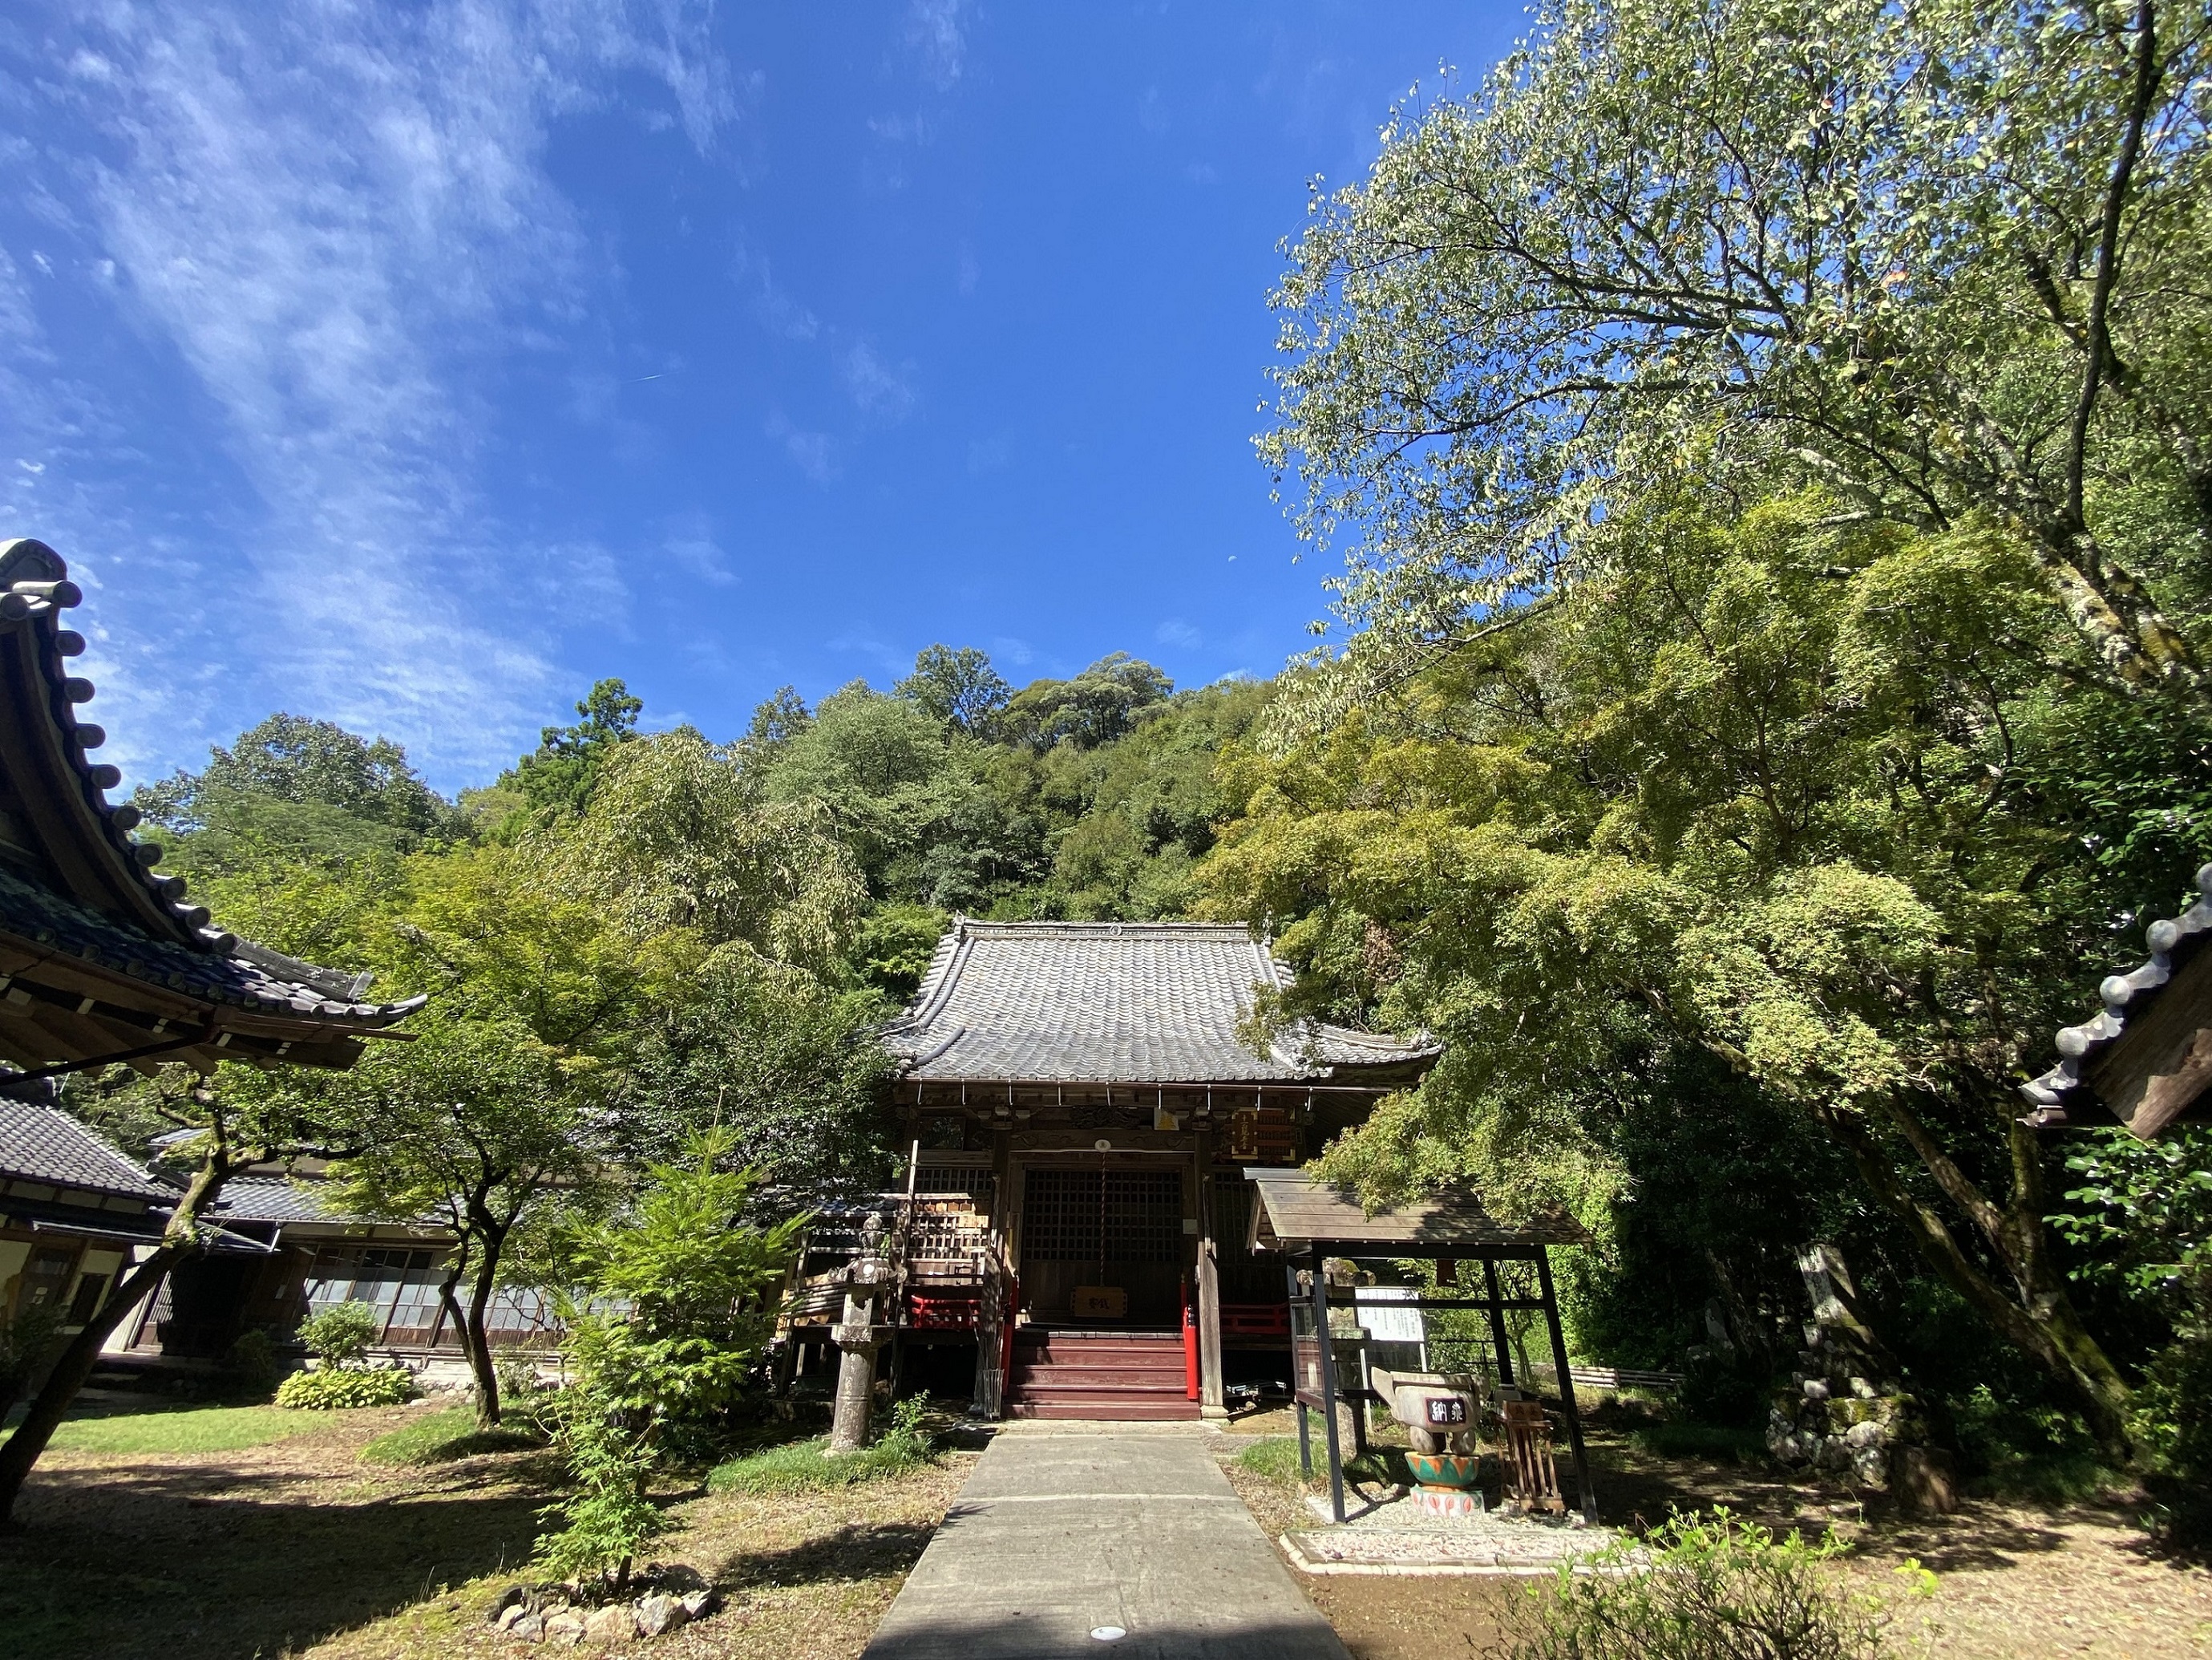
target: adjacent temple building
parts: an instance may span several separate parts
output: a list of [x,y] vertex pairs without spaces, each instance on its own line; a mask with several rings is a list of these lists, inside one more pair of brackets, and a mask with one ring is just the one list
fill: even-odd
[[[1380,1095],[1416,1082],[1440,1050],[1312,1022],[1295,1023],[1258,1048],[1253,1022],[1262,994],[1287,989],[1291,973],[1242,927],[1194,923],[988,922],[961,920],[942,940],[914,1000],[883,1037],[900,1069],[892,1099],[920,1195],[965,1195],[927,1207],[949,1251],[921,1251],[902,1313],[915,1337],[977,1342],[979,1404],[1024,1416],[1181,1416],[1221,1411],[1240,1350],[1273,1371],[1288,1353],[1288,1293],[1281,1259],[1249,1250],[1255,1189],[1243,1167],[1301,1164],[1337,1132],[1363,1121]],[[1198,1401],[1184,1389],[1185,1326],[1194,1335]]]

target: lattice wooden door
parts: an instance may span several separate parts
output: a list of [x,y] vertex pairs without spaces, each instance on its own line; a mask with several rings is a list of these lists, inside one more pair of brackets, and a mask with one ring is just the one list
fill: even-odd
[[1182,1174],[1173,1169],[1088,1169],[1034,1164],[1025,1171],[1020,1266],[1024,1300],[1042,1318],[1067,1318],[1073,1289],[1079,1286],[1119,1286],[1129,1294],[1128,1323],[1139,1325],[1170,1324],[1176,1316],[1177,1285],[1185,1251]]

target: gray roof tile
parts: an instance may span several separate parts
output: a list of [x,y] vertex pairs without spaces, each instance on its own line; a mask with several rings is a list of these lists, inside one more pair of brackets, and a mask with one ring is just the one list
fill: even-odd
[[318,1183],[303,1183],[279,1176],[240,1176],[232,1177],[222,1189],[216,1209],[215,1220],[223,1223],[246,1222],[289,1223],[334,1220],[333,1213],[325,1208]]
[[56,1108],[0,1097],[0,1176],[62,1187],[79,1189],[113,1195],[174,1201],[177,1190],[161,1183],[82,1123]]
[[1194,1082],[1312,1079],[1393,1069],[1418,1071],[1439,1049],[1309,1022],[1283,1035],[1264,1057],[1242,1040],[1237,1028],[1253,1012],[1256,990],[1288,988],[1291,973],[1242,926],[1171,922],[1131,923],[985,922],[961,919],[941,941],[921,988],[903,1015],[884,1029],[884,1042],[910,1078],[923,1080]]

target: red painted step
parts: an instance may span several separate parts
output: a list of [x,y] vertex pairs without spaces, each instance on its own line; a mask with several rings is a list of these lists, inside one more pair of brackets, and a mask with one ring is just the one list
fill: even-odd
[[1188,1399],[1180,1335],[1056,1330],[1029,1327],[1018,1332],[1006,1406],[1008,1417],[1118,1421],[1189,1420],[1199,1416],[1197,1404]]

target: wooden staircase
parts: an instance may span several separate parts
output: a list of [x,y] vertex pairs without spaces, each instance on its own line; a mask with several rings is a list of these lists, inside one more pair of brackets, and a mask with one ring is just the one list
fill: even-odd
[[1183,1347],[1179,1335],[1172,1333],[1075,1332],[1028,1326],[1018,1331],[1004,1410],[1008,1418],[1127,1421],[1197,1420],[1200,1403],[1188,1399]]

